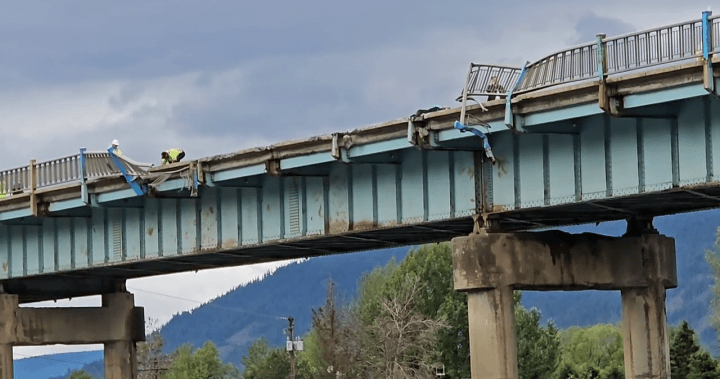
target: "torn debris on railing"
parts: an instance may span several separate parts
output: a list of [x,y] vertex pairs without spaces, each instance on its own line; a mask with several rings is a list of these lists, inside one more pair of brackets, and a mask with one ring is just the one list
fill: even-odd
[[458,121],[455,120],[454,127],[462,132],[469,132],[479,137],[483,140],[483,147],[486,155],[491,161],[494,164],[496,161],[491,149],[487,136],[482,132],[478,129],[466,126],[462,124]]

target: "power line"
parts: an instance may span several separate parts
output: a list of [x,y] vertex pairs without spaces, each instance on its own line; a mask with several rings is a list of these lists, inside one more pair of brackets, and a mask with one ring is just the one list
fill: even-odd
[[218,308],[232,311],[241,313],[245,313],[259,316],[264,317],[273,318],[282,320],[286,320],[288,317],[277,316],[256,312],[250,311],[229,307],[219,305],[207,302],[203,302],[195,300],[172,295],[160,293],[158,292],[136,288],[126,287],[130,290],[144,292],[160,296],[197,303],[197,304],[206,305]]

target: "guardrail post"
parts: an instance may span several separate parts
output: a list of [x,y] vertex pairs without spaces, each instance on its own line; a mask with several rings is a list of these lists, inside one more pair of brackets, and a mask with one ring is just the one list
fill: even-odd
[[86,159],[85,153],[87,148],[82,147],[79,152],[79,163],[78,161],[79,166],[81,186],[81,198],[84,204],[89,205],[89,198],[86,181],[87,176]]
[[709,18],[712,14],[711,10],[702,12],[702,42],[703,58],[705,63],[703,68],[704,74],[704,88],[709,92],[717,96],[713,71],[712,57],[711,53],[712,47],[712,22],[710,22]]
[[607,36],[604,34],[598,34],[596,37],[596,42],[597,74],[599,82],[598,102],[601,109],[607,113],[611,113],[609,97],[607,93],[606,81],[607,69],[607,61],[606,46],[603,41]]
[[465,116],[466,110],[467,100],[469,88],[468,88],[471,75],[472,73],[473,65],[471,62],[466,78],[465,85],[463,89],[462,97],[462,101],[460,117],[460,121],[462,124],[466,124]]
[[519,129],[523,127],[517,128],[514,121],[514,116],[512,112],[512,107],[511,102],[513,93],[521,84],[526,74],[528,65],[529,62],[526,62],[522,69],[517,81],[511,89],[507,93],[506,98],[506,102],[505,115],[504,122],[507,127],[516,132]]
[[29,171],[30,181],[29,185],[30,197],[30,208],[32,216],[38,216],[38,207],[36,193],[35,193],[37,186],[37,175],[36,160],[30,160]]

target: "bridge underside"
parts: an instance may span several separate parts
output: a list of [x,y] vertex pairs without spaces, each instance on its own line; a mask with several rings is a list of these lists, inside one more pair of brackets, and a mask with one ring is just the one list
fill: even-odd
[[[150,260],[132,260],[117,264],[102,266],[95,266],[59,273],[17,278],[3,281],[5,291],[18,295],[21,303],[115,292],[118,283],[133,278],[232,266],[246,265],[283,260],[372,250],[443,241],[473,233],[474,221],[470,216],[456,219],[422,223],[413,225],[349,232],[340,235],[308,237],[284,240],[280,243],[270,243],[235,249],[222,249],[218,251],[157,258]],[[657,193],[620,197],[546,207],[503,212],[489,217],[503,231],[516,231],[627,219],[636,215],[651,217],[720,207],[720,185],[703,185],[691,188],[672,189]]]

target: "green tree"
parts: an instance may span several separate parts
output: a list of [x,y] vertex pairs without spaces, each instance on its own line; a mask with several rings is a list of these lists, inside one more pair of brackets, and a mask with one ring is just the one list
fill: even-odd
[[585,328],[573,327],[560,332],[562,350],[558,375],[573,373],[582,377],[592,376],[603,379],[612,377],[624,372],[624,354],[622,336],[618,327],[606,324],[600,324]]
[[[399,265],[393,261],[363,276],[358,288],[358,295],[349,312],[346,322],[351,323],[347,349],[356,349],[352,361],[355,366],[375,367],[371,357],[382,356],[377,350],[388,338],[368,331],[383,329],[378,325],[379,320],[387,320],[389,301],[407,296],[408,280],[417,282],[419,292],[413,296],[412,308],[416,316],[423,316],[423,320],[439,322],[442,327],[438,327],[431,333],[424,334],[434,345],[431,353],[424,355],[422,364],[429,367],[443,365],[448,378],[466,378],[470,376],[469,332],[468,321],[467,295],[454,290],[451,249],[447,243],[423,246],[410,252]],[[521,378],[543,377],[556,369],[559,353],[559,341],[557,328],[552,324],[540,327],[541,313],[537,310],[528,310],[519,305],[519,293],[516,302],[519,309],[516,317],[520,358],[519,362]],[[404,357],[412,362],[413,354]],[[533,341],[528,338],[539,338],[540,342]],[[312,347],[308,346],[307,354]],[[379,375],[376,371],[370,374]]]
[[673,379],[694,379],[717,378],[720,373],[718,370],[718,364],[699,344],[694,331],[689,325],[687,321],[683,321],[680,326],[671,328],[670,333],[670,351],[671,375]]
[[187,344],[180,346],[175,353],[175,356],[169,370],[163,377],[163,379],[190,379],[205,378],[209,379],[232,378],[238,378],[239,374],[236,368],[231,364],[223,364],[220,358],[219,352],[214,344],[210,340],[200,348],[193,352],[191,345]]
[[451,378],[468,378],[471,376],[470,369],[470,357],[469,334],[467,299],[467,293],[453,291],[447,294],[442,305],[439,312],[447,321],[448,327],[440,330],[438,333],[438,346],[437,351],[440,363],[444,365],[446,374]]
[[695,354],[700,350],[696,340],[694,331],[690,328],[687,321],[683,321],[681,325],[677,328],[672,328],[670,335],[671,339],[670,344],[670,355],[671,375],[673,379],[686,379],[690,372],[691,363]]
[[702,350],[697,352],[696,352],[691,361],[689,373],[687,377],[689,379],[717,379],[720,375],[720,371],[718,368],[718,362],[713,359],[707,351]]
[[69,379],[94,379],[94,377],[90,375],[90,374],[83,370],[73,370],[70,374]]
[[242,358],[242,362],[245,368],[242,374],[243,379],[285,379],[288,375],[290,371],[290,363],[288,355],[284,349],[275,348],[271,348],[267,339],[263,337],[255,340],[248,350],[247,355]]
[[542,314],[537,308],[527,309],[521,304],[522,293],[517,290],[514,294],[518,362],[519,379],[541,379],[550,377],[557,369],[560,356],[560,341],[558,330],[551,321],[545,328],[540,325]]

